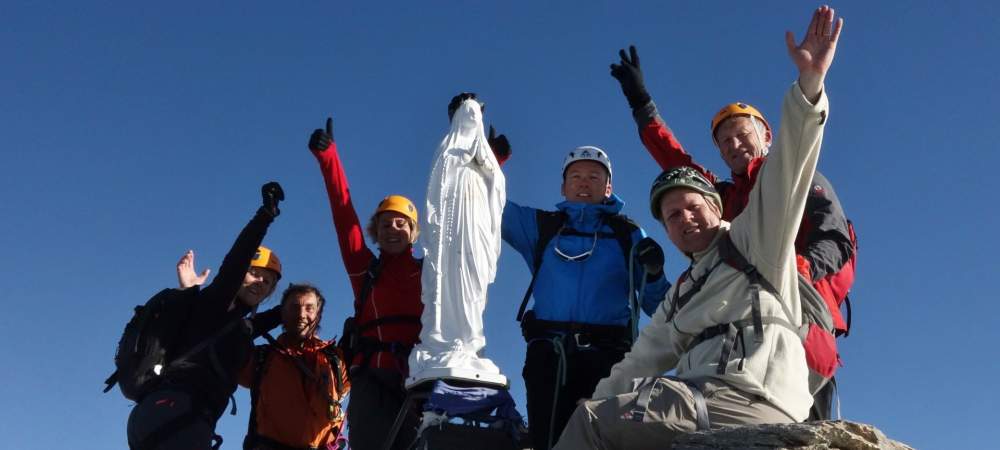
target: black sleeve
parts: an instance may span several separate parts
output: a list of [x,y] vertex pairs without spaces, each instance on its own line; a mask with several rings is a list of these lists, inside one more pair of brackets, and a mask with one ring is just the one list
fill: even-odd
[[635,108],[632,110],[635,122],[640,129],[644,127],[651,122],[658,121],[666,125],[659,113],[655,103],[651,99],[641,107]]
[[800,253],[807,259],[811,266],[812,278],[818,280],[841,269],[846,262],[853,256],[854,249],[850,239],[847,220],[842,207],[832,186],[822,174],[816,171],[806,204],[806,219],[803,224],[808,226],[805,245]]
[[261,206],[252,219],[243,229],[222,262],[218,274],[214,279],[211,284],[202,290],[203,298],[208,299],[214,303],[211,307],[226,309],[237,294],[241,286],[251,261],[262,241],[270,224],[275,218]]
[[254,338],[258,337],[281,325],[281,306],[277,305],[264,312],[256,314],[251,320]]

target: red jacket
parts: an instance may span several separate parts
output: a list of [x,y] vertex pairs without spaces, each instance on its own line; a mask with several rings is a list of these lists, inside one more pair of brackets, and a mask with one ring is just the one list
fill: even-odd
[[[832,313],[835,327],[845,331],[847,326],[840,312],[839,304],[826,280],[826,276],[837,272],[853,257],[854,250],[847,220],[831,184],[817,171],[814,176],[796,241],[796,252],[798,256],[800,272],[810,280],[815,280],[814,285],[824,297]],[[744,174],[731,173],[731,181],[725,181],[693,160],[658,114],[653,103],[649,102],[645,107],[637,110],[634,115],[639,128],[640,138],[647,150],[663,170],[683,166],[691,167],[699,171],[716,186],[723,203],[723,220],[730,221],[741,213],[746,205],[760,169],[766,161],[765,156],[752,159]]]
[[[319,163],[324,178],[344,265],[350,279],[354,293],[355,318],[359,328],[375,319],[398,315],[421,316],[423,305],[421,299],[421,264],[412,254],[412,250],[398,255],[382,255],[381,269],[366,299],[357,299],[363,286],[367,271],[375,255],[365,244],[362,227],[352,202],[346,176],[337,152],[336,143],[332,143],[327,150],[314,153]],[[365,330],[361,335],[387,343],[395,343],[411,347],[418,341],[421,326],[411,323],[387,323]],[[368,363],[369,367],[399,370],[405,378],[408,373],[405,356],[398,358],[390,352],[377,352]],[[358,354],[352,362],[352,366],[361,364],[365,355]]]

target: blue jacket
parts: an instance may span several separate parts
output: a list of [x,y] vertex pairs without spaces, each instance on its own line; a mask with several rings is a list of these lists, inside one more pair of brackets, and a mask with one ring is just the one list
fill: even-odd
[[[554,252],[556,244],[564,254],[572,256],[584,253],[594,245],[593,238],[574,235],[554,236],[544,250],[533,292],[534,301],[533,308],[537,319],[580,323],[627,326],[630,318],[628,270],[619,242],[612,237],[598,238],[592,256],[583,261],[567,261]],[[534,271],[534,250],[538,241],[537,209],[522,206],[507,200],[502,219],[502,239],[522,255],[532,272]],[[566,226],[584,233],[599,231],[610,234],[613,230],[601,220],[605,216],[619,213],[625,203],[614,194],[601,205],[565,201],[555,205],[569,217]],[[671,285],[662,275],[657,280],[646,283],[641,306],[647,315],[652,315]],[[634,289],[641,289],[643,278],[643,268],[636,262],[634,266]],[[633,245],[646,236],[642,229],[637,229],[632,236]]]

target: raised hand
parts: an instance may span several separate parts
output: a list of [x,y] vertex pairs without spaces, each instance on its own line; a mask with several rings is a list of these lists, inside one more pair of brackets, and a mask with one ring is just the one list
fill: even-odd
[[511,146],[506,136],[502,134],[497,137],[495,129],[491,124],[487,141],[493,152],[499,164],[502,165],[509,159],[512,153]]
[[626,55],[624,48],[619,51],[620,64],[610,64],[611,75],[619,81],[623,92],[631,108],[634,109],[642,107],[650,101],[650,96],[646,90],[638,56],[635,46],[630,46],[629,51],[630,55]]
[[835,13],[833,9],[825,5],[818,8],[814,13],[805,35],[799,45],[795,44],[794,34],[790,31],[786,31],[785,38],[788,51],[790,57],[799,70],[799,85],[806,97],[814,102],[818,100],[825,77],[833,61],[839,36],[844,22],[842,17],[834,21]]
[[262,207],[272,215],[272,217],[276,217],[280,214],[280,210],[278,207],[279,202],[284,200],[284,193],[279,183],[271,181],[265,184],[261,187],[262,199]]
[[180,288],[185,289],[195,286],[203,285],[206,281],[212,270],[206,268],[199,276],[196,272],[193,250],[188,250],[177,263],[176,270]]
[[308,146],[311,151],[320,152],[327,150],[334,141],[332,125],[332,118],[327,117],[325,131],[322,129],[315,129],[309,140]]

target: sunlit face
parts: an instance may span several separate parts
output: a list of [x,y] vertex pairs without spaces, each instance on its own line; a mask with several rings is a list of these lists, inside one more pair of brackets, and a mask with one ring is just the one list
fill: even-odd
[[379,214],[376,225],[376,229],[377,235],[376,240],[381,252],[388,254],[398,254],[407,250],[412,242],[413,234],[410,221],[405,215],[394,211],[386,211]]
[[580,160],[569,165],[566,169],[561,189],[561,193],[567,201],[579,202],[591,204],[597,204],[602,202],[611,195],[612,189],[608,173],[604,165],[592,160]]
[[253,307],[257,305],[273,293],[276,286],[277,274],[271,270],[259,267],[251,267],[247,272],[237,296],[241,301],[248,306]]
[[284,331],[301,339],[312,337],[315,333],[321,317],[321,307],[318,296],[311,292],[306,292],[293,298],[287,299],[281,307],[281,314]]
[[688,254],[699,252],[708,248],[718,231],[721,219],[721,215],[717,207],[699,192],[684,188],[673,188],[665,193],[660,200],[660,208],[661,220],[670,239],[681,252]]
[[752,119],[747,116],[734,116],[721,123],[716,130],[714,137],[722,158],[733,173],[740,174],[745,173],[751,160],[764,155],[764,150],[771,145],[771,135],[769,131],[760,133],[756,130]]

